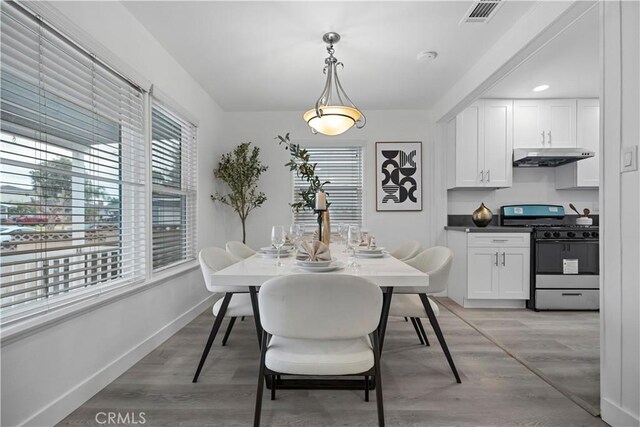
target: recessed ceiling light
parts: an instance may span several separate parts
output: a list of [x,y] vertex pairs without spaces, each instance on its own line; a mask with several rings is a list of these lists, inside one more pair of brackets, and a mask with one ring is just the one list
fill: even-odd
[[542,85],[540,85],[534,88],[533,89],[534,92],[540,92],[548,89],[550,86],[546,84]]
[[434,51],[425,51],[418,53],[416,57],[417,60],[435,60],[438,55],[438,53]]

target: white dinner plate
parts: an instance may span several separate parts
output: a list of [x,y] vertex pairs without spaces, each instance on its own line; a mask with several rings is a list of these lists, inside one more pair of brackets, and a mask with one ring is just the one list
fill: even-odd
[[341,262],[332,262],[330,265],[326,266],[306,266],[298,265],[297,268],[305,271],[314,272],[329,272],[343,269],[345,265]]
[[387,256],[389,252],[383,251],[385,252],[377,253],[376,253],[356,252],[356,256],[359,258],[383,258]]
[[[264,253],[268,253],[277,254],[279,250],[273,247],[262,247],[261,249],[260,247],[260,252]],[[292,248],[281,247],[279,251],[281,254],[291,252]]]
[[358,252],[367,253],[381,253],[383,252],[385,248],[383,247],[368,248],[365,246],[361,247],[359,247],[355,250]]
[[[278,257],[278,253],[277,252],[269,253],[271,252],[266,252],[258,251],[257,253],[260,257],[269,258],[274,258],[274,259]],[[286,258],[290,256],[292,254],[289,252],[281,252],[280,254],[280,258]]]
[[330,265],[331,263],[337,261],[335,260],[337,259],[333,258],[331,260],[325,261],[316,261],[300,260],[298,259],[295,261],[296,265],[303,267],[325,267]]

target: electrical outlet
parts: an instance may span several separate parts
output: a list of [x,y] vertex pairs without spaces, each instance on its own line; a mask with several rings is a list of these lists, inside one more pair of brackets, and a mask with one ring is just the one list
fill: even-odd
[[636,145],[630,146],[622,147],[621,154],[621,173],[634,171],[638,171],[638,146]]

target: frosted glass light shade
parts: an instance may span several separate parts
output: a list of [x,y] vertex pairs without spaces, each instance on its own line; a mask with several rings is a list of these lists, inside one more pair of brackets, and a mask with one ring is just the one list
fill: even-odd
[[355,108],[344,106],[321,106],[322,116],[318,117],[315,108],[307,111],[303,116],[304,120],[308,123],[310,127],[325,135],[333,136],[341,134],[351,128],[363,115]]

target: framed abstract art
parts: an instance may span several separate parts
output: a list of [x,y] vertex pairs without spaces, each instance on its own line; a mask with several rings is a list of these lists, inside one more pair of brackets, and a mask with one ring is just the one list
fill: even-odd
[[376,142],[376,211],[422,211],[422,142]]

